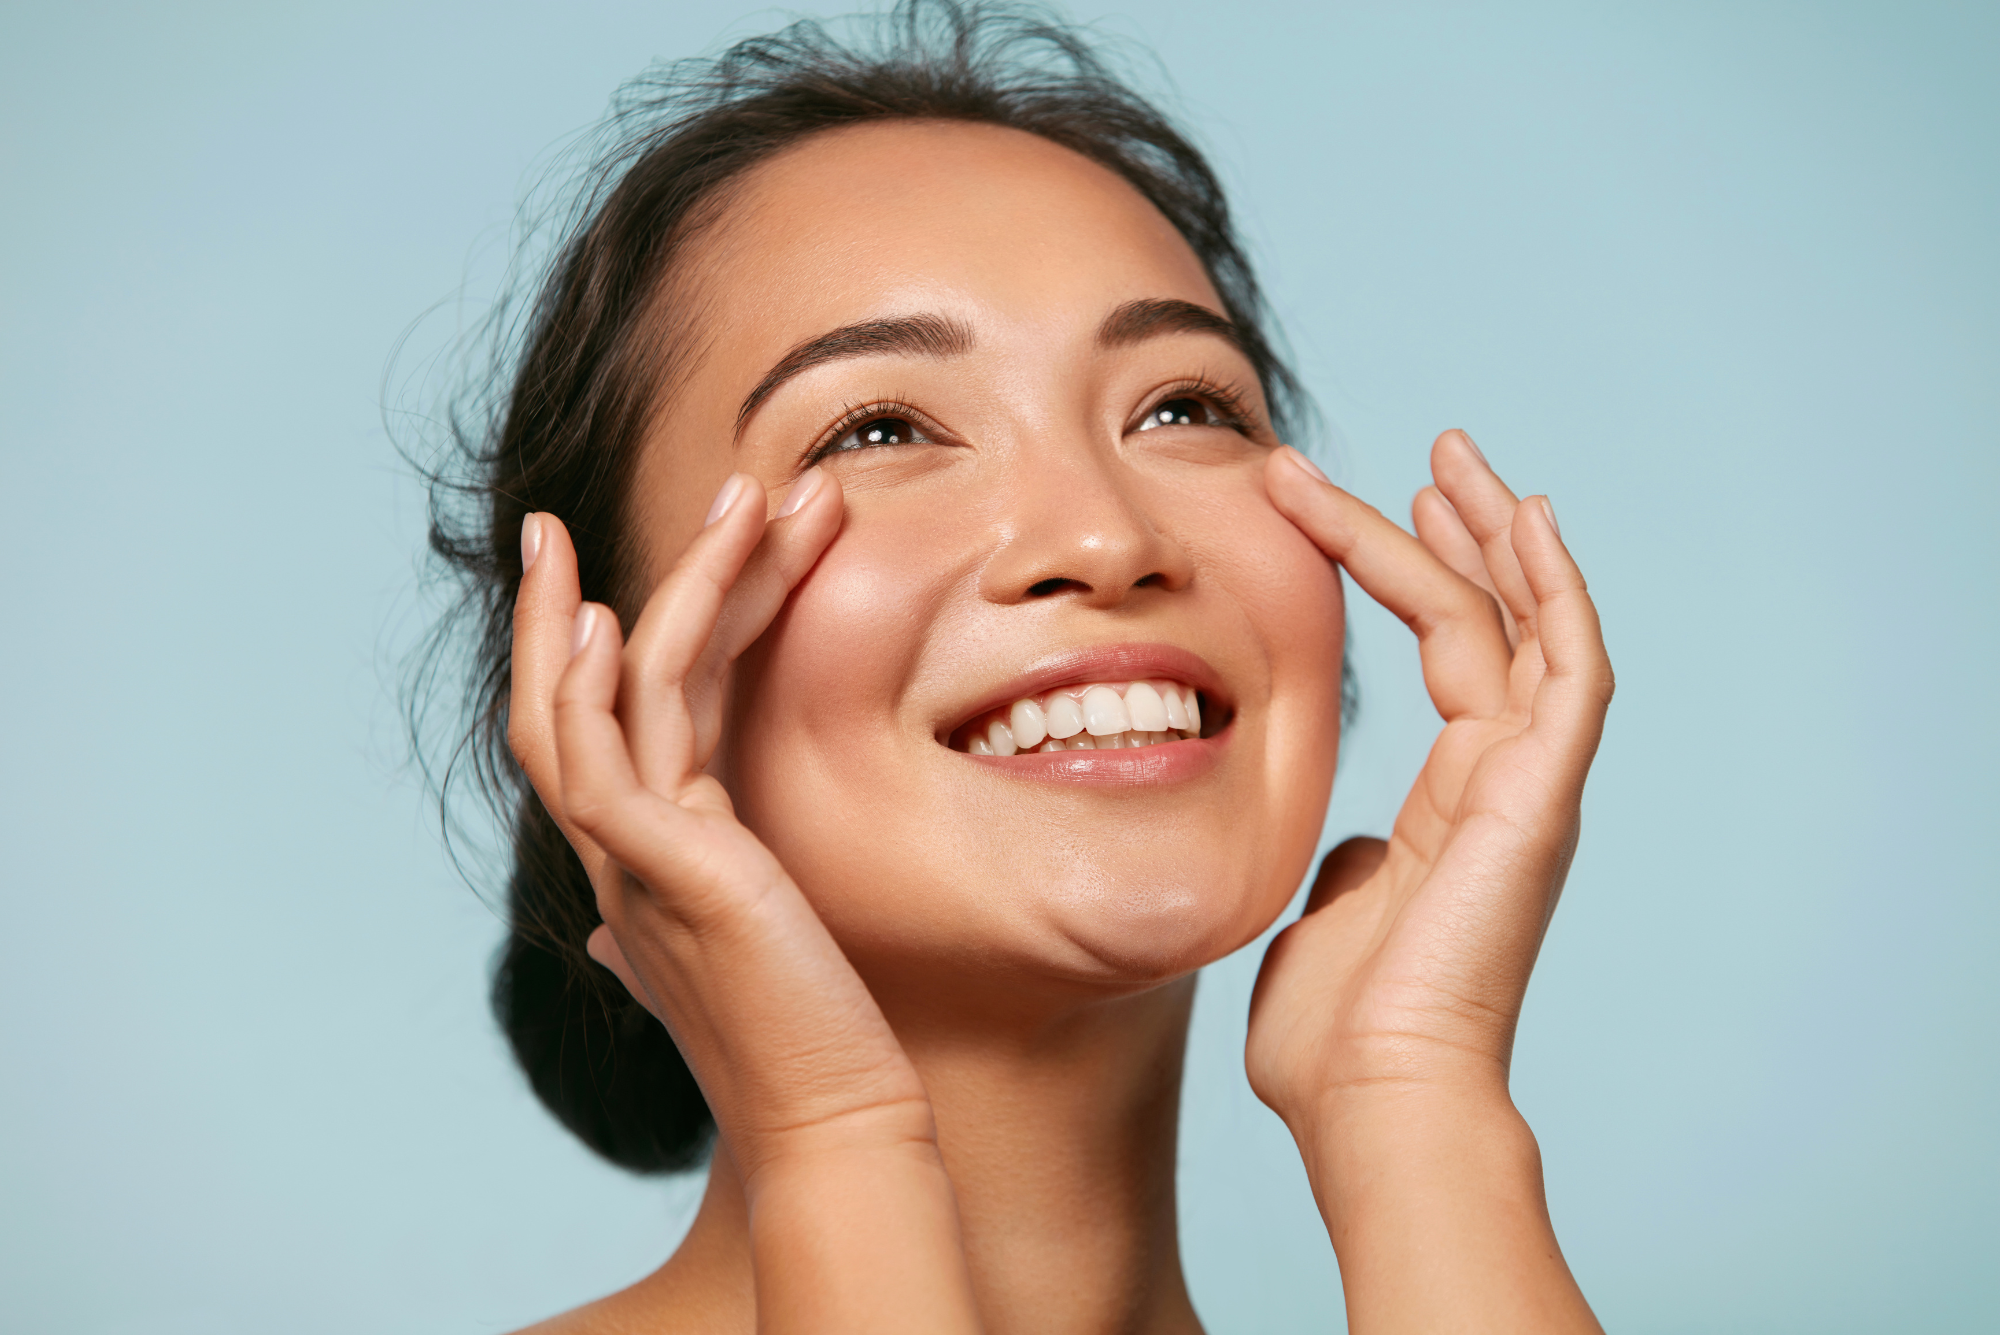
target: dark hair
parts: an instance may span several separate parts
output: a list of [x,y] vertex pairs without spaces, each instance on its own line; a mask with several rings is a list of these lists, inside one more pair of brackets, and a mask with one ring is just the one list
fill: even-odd
[[665,1030],[584,949],[600,918],[583,866],[512,760],[506,741],[512,608],[521,574],[517,533],[530,511],[556,514],[574,535],[583,595],[629,612],[641,596],[623,504],[643,424],[672,379],[675,311],[663,281],[725,186],[774,153],[820,131],[887,119],[953,120],[1019,128],[1113,169],[1160,209],[1201,259],[1260,379],[1281,432],[1306,409],[1296,383],[1265,335],[1266,309],[1214,173],[1182,132],[1119,80],[1082,36],[1039,9],[941,0],[904,0],[888,13],[853,20],[860,38],[844,41],[811,20],[734,45],[718,58],[681,62],[648,73],[623,90],[603,128],[598,154],[562,221],[554,260],[519,314],[504,301],[490,323],[485,368],[451,404],[447,461],[431,469],[431,548],[461,584],[463,597],[436,630],[412,677],[411,718],[422,755],[425,716],[461,626],[470,630],[468,719],[438,779],[441,793],[462,770],[513,829],[506,901],[510,931],[493,974],[492,1007],[538,1097],[570,1129],[603,1157],[641,1173],[682,1169],[700,1160],[714,1126],[699,1090]]

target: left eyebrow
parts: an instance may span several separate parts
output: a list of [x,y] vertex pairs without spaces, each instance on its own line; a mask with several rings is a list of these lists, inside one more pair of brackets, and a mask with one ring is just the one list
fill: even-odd
[[1147,298],[1127,302],[1113,310],[1100,325],[1097,336],[1098,345],[1107,348],[1126,346],[1154,337],[1175,333],[1204,333],[1218,335],[1247,356],[1245,342],[1237,325],[1223,315],[1200,305],[1180,299]]

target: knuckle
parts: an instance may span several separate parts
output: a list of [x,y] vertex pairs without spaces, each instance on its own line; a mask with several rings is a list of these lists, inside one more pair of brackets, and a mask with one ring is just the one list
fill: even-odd
[[580,829],[595,838],[615,823],[623,804],[617,796],[608,792],[599,784],[586,780],[566,785],[564,793],[565,816]]
[[551,714],[559,744],[562,737],[567,730],[575,725],[580,716],[589,712],[590,703],[563,689],[557,695],[552,705]]
[[1490,619],[1496,623],[1500,621],[1500,609],[1497,600],[1490,594],[1471,581],[1461,576],[1452,582],[1448,599],[1452,617],[1473,621]]
[[518,713],[510,713],[506,731],[506,741],[510,752],[516,761],[524,765],[529,761],[534,739],[531,731],[526,723]]

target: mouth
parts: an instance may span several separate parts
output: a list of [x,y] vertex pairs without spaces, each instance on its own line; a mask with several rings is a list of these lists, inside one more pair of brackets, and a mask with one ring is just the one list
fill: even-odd
[[1102,681],[1073,683],[1038,694],[1024,695],[1003,706],[983,713],[952,732],[948,742],[952,749],[975,755],[1010,756],[1020,753],[1136,749],[1203,736],[1203,717],[1199,691],[1190,685],[1167,678],[1118,682]]
[[1130,645],[1078,651],[1056,657],[983,702],[940,738],[950,749],[973,756],[998,758],[1059,753],[1144,750],[1214,737],[1228,727],[1232,712],[1222,698],[1215,672],[1196,656],[1172,646]]

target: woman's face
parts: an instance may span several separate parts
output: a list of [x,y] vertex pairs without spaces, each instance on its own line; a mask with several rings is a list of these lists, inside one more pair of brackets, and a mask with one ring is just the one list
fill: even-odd
[[[930,122],[881,124],[817,136],[749,173],[683,266],[678,295],[699,330],[644,448],[633,506],[651,577],[664,576],[730,471],[753,473],[777,495],[816,461],[845,491],[845,525],[739,670],[728,731],[716,763],[745,823],[771,846],[871,982],[937,977],[1121,990],[1182,975],[1250,940],[1278,914],[1301,878],[1320,830],[1337,748],[1343,605],[1336,571],[1267,501],[1261,470],[1275,442],[1252,365],[1232,341],[1217,295],[1190,248],[1157,211],[1116,174],[1035,136],[993,127]],[[1201,732],[1183,711],[1195,693]]]

